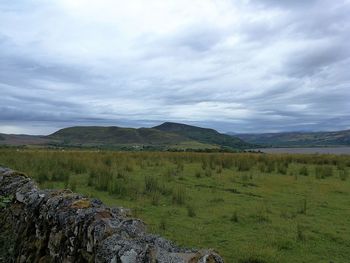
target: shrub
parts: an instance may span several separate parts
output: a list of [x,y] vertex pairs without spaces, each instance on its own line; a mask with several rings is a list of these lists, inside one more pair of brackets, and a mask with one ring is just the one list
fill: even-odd
[[202,165],[202,169],[205,170],[206,170],[207,166],[208,166],[206,161],[203,160]]
[[164,231],[165,230],[166,230],[167,223],[164,217],[162,217],[159,224],[159,228]]
[[214,198],[209,201],[213,203],[218,203],[226,201],[222,198],[220,197],[216,197],[218,198]]
[[240,158],[240,160],[238,161],[236,165],[239,172],[240,171],[249,171],[251,169],[252,163],[251,164],[250,159],[246,158]]
[[184,169],[184,164],[182,163],[178,163],[176,169],[178,172],[182,172]]
[[178,186],[173,189],[172,197],[172,201],[174,204],[178,204],[181,205],[185,203],[186,192],[184,187],[180,186]]
[[303,166],[299,169],[299,174],[304,176],[308,176],[308,170],[306,166],[305,165]]
[[38,175],[37,176],[38,180],[37,178],[39,184],[43,183],[49,180],[47,173],[48,172],[43,171],[39,171]]
[[152,193],[158,191],[159,187],[159,183],[158,178],[157,178],[153,176],[145,176],[145,192],[150,193]]
[[333,167],[331,166],[326,166],[323,168],[323,172],[325,177],[329,177],[333,176]]
[[346,181],[348,177],[348,173],[346,169],[342,170],[339,171],[339,176],[342,181]]
[[274,171],[275,167],[275,163],[272,161],[268,161],[266,164],[266,172],[268,173],[272,173]]
[[63,180],[64,184],[64,187],[67,188],[68,188],[69,183],[70,179],[70,175],[68,174],[66,174],[64,178],[64,182]]
[[103,161],[106,166],[111,166],[112,164],[112,160],[110,156],[106,157],[105,157]]
[[124,179],[125,180],[127,176],[126,175],[123,171],[117,171],[117,178],[120,179]]
[[74,180],[71,180],[69,184],[69,188],[74,192],[76,191],[77,187],[77,183],[76,179],[72,179]]
[[166,182],[162,182],[158,184],[160,185],[159,186],[158,191],[163,195],[171,195],[172,193],[172,188],[169,186],[168,185]]
[[299,224],[297,224],[296,231],[296,237],[297,241],[304,241],[306,240],[305,231],[305,227],[304,227]]
[[259,163],[258,166],[258,170],[263,173],[266,172],[267,172],[267,167],[265,163]]
[[259,223],[269,222],[270,220],[266,211],[266,209],[259,208],[256,213],[251,216],[254,218],[255,218],[255,220]]
[[248,186],[249,176],[245,174],[241,176],[241,180],[243,184],[243,186]]
[[73,173],[78,174],[82,174],[86,172],[86,168],[84,163],[83,162],[79,160],[69,159],[68,164],[69,168]]
[[206,169],[205,172],[205,176],[210,177],[212,176],[212,170],[210,169]]
[[94,172],[93,171],[89,171],[91,172],[89,173],[87,183],[89,187],[92,187],[94,184],[96,176]]
[[316,166],[315,171],[315,177],[318,179],[324,179],[324,178],[333,176],[333,168],[330,166]]
[[303,199],[299,208],[297,212],[300,214],[306,214],[307,208],[307,200],[305,199]]
[[287,172],[288,165],[284,163],[279,163],[277,166],[277,172],[284,175],[288,173]]
[[123,181],[117,179],[113,179],[111,183],[108,186],[108,190],[109,194],[118,195],[118,196],[122,196],[126,195],[127,190],[126,189],[125,182],[121,182]]
[[51,181],[58,182],[56,181],[61,181],[61,182],[65,180],[65,174],[66,174],[64,170],[59,168],[55,168],[57,169],[53,169],[52,172],[51,177]]
[[134,166],[130,163],[128,163],[128,165],[127,163],[124,169],[124,170],[128,172],[132,172],[134,170]]
[[196,215],[194,207],[191,205],[187,205],[187,213],[189,217],[195,217]]
[[13,197],[14,196],[0,196],[0,209],[3,208],[7,207],[10,203],[11,204]]
[[176,169],[172,168],[168,168],[166,171],[166,175],[165,173],[167,179],[169,180],[167,181],[171,181],[174,177],[178,176],[179,173]]
[[157,191],[153,192],[152,191],[151,198],[151,204],[155,206],[158,206],[160,201],[161,194]]
[[108,190],[108,186],[112,178],[112,174],[110,173],[110,169],[109,169],[105,167],[98,171],[97,175],[95,174],[96,175],[95,186],[96,189],[102,191],[106,191]]
[[233,166],[234,162],[233,164],[233,159],[231,158],[225,157],[227,158],[223,158],[222,163],[222,168],[229,169]]
[[239,221],[237,211],[234,211],[231,217],[230,216],[230,221],[233,222],[237,223]]
[[142,186],[135,182],[131,183],[128,183],[126,188],[127,194],[131,201],[132,200],[136,200],[142,193]]
[[266,263],[268,262],[264,260],[257,257],[251,256],[247,257],[249,258],[240,259],[239,262],[240,263]]

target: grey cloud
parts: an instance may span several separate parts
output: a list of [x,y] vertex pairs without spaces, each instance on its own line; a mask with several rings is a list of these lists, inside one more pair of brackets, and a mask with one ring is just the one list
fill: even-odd
[[[152,24],[142,32],[142,24],[150,22],[130,15],[140,27],[140,32],[134,32],[135,26],[116,21],[118,16],[110,18],[90,10],[87,17],[80,16],[81,12],[72,13],[59,5],[28,1],[24,4],[0,4],[0,21],[9,26],[0,29],[0,125],[9,124],[30,129],[32,122],[36,131],[45,124],[55,128],[77,124],[120,125],[136,127],[151,126],[166,120],[183,122],[226,131],[248,132],[255,131],[346,129],[350,127],[348,112],[350,108],[350,89],[349,85],[350,49],[347,44],[350,40],[350,4],[343,1],[302,1],[253,0],[231,3],[235,8],[226,10],[232,17],[221,10],[214,18],[206,20],[193,13],[172,29],[164,30],[161,24]],[[60,32],[53,24],[62,21],[61,27],[75,21],[75,25]],[[188,10],[179,2],[177,7],[181,10]],[[35,12],[35,17],[27,16]]]
[[300,77],[314,74],[321,70],[324,66],[330,66],[334,63],[347,59],[349,55],[349,51],[345,43],[336,43],[336,40],[335,43],[317,45],[311,44],[300,50],[294,52],[290,54],[285,64],[285,69],[287,69],[287,74],[294,76]]
[[219,28],[214,28],[209,25],[192,25],[189,30],[185,30],[181,32],[176,33],[176,35],[167,40],[170,45],[174,45],[176,47],[187,47],[195,51],[201,52],[208,51],[216,44],[219,43],[223,36]]
[[314,5],[318,2],[320,1],[316,0],[306,0],[308,1],[302,0],[282,0],[284,1],[276,0],[252,0],[251,2],[254,4],[259,4],[270,7],[290,8],[303,8],[308,7]]
[[0,82],[5,84],[14,85],[30,85],[32,80],[37,80],[37,79],[62,82],[78,83],[82,84],[88,79],[98,78],[89,72],[88,69],[84,69],[84,65],[82,65],[78,68],[70,65],[61,64],[54,61],[45,61],[46,57],[40,60],[29,57],[25,57],[18,55],[8,55],[3,53],[6,49],[0,44],[0,48],[4,51],[0,52]]
[[174,32],[168,32],[165,36],[149,35],[143,35],[135,41],[144,43],[145,53],[142,60],[152,60],[163,57],[176,58],[198,58],[198,56],[203,56],[203,53],[208,52],[212,49],[226,37],[226,32],[224,30],[206,23],[202,24],[192,24],[184,28],[182,28]]
[[[46,112],[41,112],[40,110],[36,109],[31,110],[25,109],[26,110],[22,109],[12,106],[14,107],[0,107],[1,113],[1,121],[48,121],[50,122],[55,121],[64,120],[60,114],[56,114],[52,111]],[[68,117],[71,118],[72,116]]]
[[306,9],[301,12],[294,14],[294,20],[292,26],[295,36],[301,38],[315,38],[313,39],[327,38],[337,36],[342,36],[347,38],[350,36],[346,34],[350,29],[350,22],[348,18],[348,14],[350,11],[350,4],[345,4],[334,3],[333,5],[325,1],[318,4],[315,8],[310,10]]
[[[214,122],[209,125],[212,127],[223,127],[221,131],[239,131],[243,133],[258,133],[264,131],[264,132],[297,131],[325,131],[344,130],[349,128],[350,122],[348,116],[343,116],[332,118],[321,119],[309,118],[304,118],[296,119],[292,122],[290,119],[280,120],[278,125],[276,121],[260,116],[262,117],[239,123],[232,123],[228,122],[224,123],[220,123]],[[260,128],[262,129],[256,130],[256,126],[262,127]],[[336,123],[337,128],[333,127]]]

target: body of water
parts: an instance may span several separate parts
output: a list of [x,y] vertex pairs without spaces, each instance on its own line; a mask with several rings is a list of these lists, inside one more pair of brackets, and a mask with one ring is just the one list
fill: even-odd
[[314,148],[263,148],[255,149],[253,150],[260,151],[266,153],[280,153],[301,154],[346,154],[350,155],[350,147],[316,147]]

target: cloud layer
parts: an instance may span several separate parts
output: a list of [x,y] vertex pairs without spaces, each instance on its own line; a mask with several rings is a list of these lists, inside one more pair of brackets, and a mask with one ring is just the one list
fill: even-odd
[[1,1],[0,9],[0,132],[27,133],[48,133],[65,126],[94,124],[99,125],[148,126],[165,121],[176,121],[216,128],[221,131],[246,132],[263,132],[295,130],[333,130],[350,128],[350,0],[333,1],[321,0],[304,1],[300,0],[279,1],[275,0],[209,0],[179,1],[163,0],[140,1],[90,0],[32,1]]

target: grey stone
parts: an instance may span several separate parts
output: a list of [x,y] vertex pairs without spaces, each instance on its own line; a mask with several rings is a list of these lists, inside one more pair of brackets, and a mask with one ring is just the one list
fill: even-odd
[[0,209],[0,231],[12,229],[13,239],[15,239],[13,250],[15,255],[6,262],[93,262],[100,263],[108,262],[115,263],[119,262],[126,263],[150,262],[179,263],[223,263],[223,259],[212,250],[201,250],[181,248],[176,246],[171,242],[161,237],[147,233],[145,224],[141,220],[130,217],[130,210],[125,208],[108,208],[100,201],[96,199],[89,199],[68,190],[40,190],[34,182],[25,175],[0,166],[0,196],[14,197],[9,205]]

